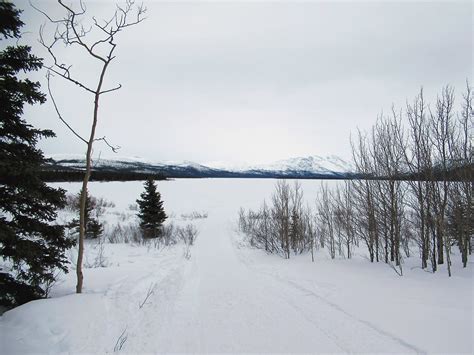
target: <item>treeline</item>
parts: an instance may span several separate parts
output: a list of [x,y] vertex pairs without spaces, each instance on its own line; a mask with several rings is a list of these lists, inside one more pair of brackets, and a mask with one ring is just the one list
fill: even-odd
[[[270,206],[265,203],[258,212],[241,210],[239,221],[240,230],[248,235],[252,244],[273,253],[278,253],[289,258],[292,251],[298,253],[320,247],[327,247],[332,258],[338,254],[351,258],[353,247],[363,243],[367,248],[371,262],[386,262],[401,274],[403,257],[410,257],[413,251],[417,251],[423,269],[429,268],[435,273],[439,266],[445,264],[450,276],[452,248],[458,247],[464,268],[472,251],[472,239],[474,235],[473,202],[473,153],[472,138],[473,122],[472,89],[468,84],[456,111],[454,90],[448,86],[442,89],[433,107],[425,101],[423,90],[401,110],[392,108],[390,115],[380,115],[369,133],[358,132],[351,142],[356,173],[367,178],[348,181],[332,190],[323,184],[315,208],[303,207],[301,188],[297,182],[292,188],[284,181],[278,181]],[[411,180],[401,180],[399,176],[413,176]],[[458,177],[453,179],[453,171]]]
[[[166,176],[159,174],[154,174],[137,172],[133,172],[121,170],[113,170],[109,171],[105,170],[92,170],[91,174],[90,181],[142,181],[151,178],[154,180],[166,180]],[[49,169],[47,170],[40,170],[38,173],[39,178],[43,181],[48,182],[82,182],[84,175],[84,171],[78,170],[71,170]]]

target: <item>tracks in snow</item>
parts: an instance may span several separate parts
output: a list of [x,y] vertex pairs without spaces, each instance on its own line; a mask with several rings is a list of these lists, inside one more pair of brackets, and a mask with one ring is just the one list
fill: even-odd
[[[344,352],[396,352],[425,354],[425,351],[366,320],[360,318],[352,314],[339,305],[314,291],[276,273],[261,270],[256,266],[249,263],[240,251],[239,260],[255,274],[259,274],[271,284],[272,280],[277,282],[277,295],[292,307],[294,311],[313,325],[316,331],[320,331],[330,339]],[[311,351],[326,351],[317,348]]]
[[[183,286],[183,260],[176,255],[166,256],[166,260],[159,260],[150,266],[150,270],[144,271],[144,276],[129,275],[124,277],[105,293],[104,300],[108,327],[105,331],[108,341],[106,352],[143,352],[156,351],[157,338],[160,334],[157,330],[164,327],[173,316],[175,300],[178,296]],[[151,284],[153,287],[152,292],[148,295]],[[124,342],[119,347],[122,338]]]

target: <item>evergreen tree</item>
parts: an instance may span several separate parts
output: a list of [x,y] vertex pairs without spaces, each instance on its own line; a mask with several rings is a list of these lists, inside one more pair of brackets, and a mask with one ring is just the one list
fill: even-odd
[[86,226],[86,238],[90,238],[95,239],[99,238],[102,235],[103,231],[103,225],[99,221],[97,218],[91,218]]
[[[93,214],[97,207],[97,202],[95,198],[90,195],[86,188],[86,199],[84,219],[85,219],[85,237],[94,239],[100,237],[103,232],[103,225],[99,221],[97,217],[93,215]],[[74,228],[78,234],[79,232],[79,220],[74,218],[68,226],[70,228]],[[77,203],[75,207],[79,212],[80,206],[80,197],[82,192],[81,190],[78,194],[76,199]]]
[[[42,66],[42,60],[31,54],[31,47],[18,45],[6,47],[0,54],[0,256],[4,261],[3,266],[0,270],[0,304],[11,307],[45,296],[44,285],[54,281],[54,272],[57,267],[67,273],[65,250],[72,246],[74,242],[65,238],[63,226],[53,224],[57,215],[57,208],[64,206],[64,191],[47,186],[38,176],[39,169],[46,161],[42,152],[35,147],[39,139],[54,136],[53,131],[35,129],[21,118],[25,104],[44,103],[45,95],[39,91],[40,83],[20,78],[18,74],[39,70]],[[20,28],[23,24],[20,19],[21,10],[16,9],[12,3],[0,1],[0,34],[4,39],[20,37]]]
[[139,208],[138,216],[140,220],[140,227],[145,238],[155,238],[161,236],[161,226],[167,217],[163,207],[163,201],[161,201],[161,196],[159,192],[157,192],[155,183],[153,179],[149,178],[144,184],[145,190],[140,196],[142,198],[137,200]]

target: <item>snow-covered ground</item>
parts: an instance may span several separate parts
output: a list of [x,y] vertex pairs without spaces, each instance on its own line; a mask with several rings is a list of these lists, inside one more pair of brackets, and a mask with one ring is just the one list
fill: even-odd
[[[167,211],[178,224],[182,214],[190,214],[194,211],[207,212],[208,218],[192,221],[200,231],[189,260],[183,257],[183,244],[162,249],[128,244],[105,244],[103,249],[107,267],[85,268],[85,293],[74,294],[74,272],[61,276],[61,280],[53,287],[51,299],[31,302],[6,313],[0,319],[0,353],[113,352],[139,353],[144,352],[385,352],[409,353],[416,352],[473,353],[473,286],[472,263],[464,270],[456,263],[453,277],[449,278],[444,270],[434,275],[418,268],[418,259],[405,259],[404,276],[400,277],[385,264],[371,265],[362,249],[352,260],[330,260],[324,250],[318,251],[314,264],[309,255],[301,255],[288,260],[248,248],[236,231],[237,212],[240,207],[257,209],[264,198],[270,198],[275,180],[235,179],[185,179],[157,183]],[[129,207],[143,190],[140,182],[115,183],[92,183],[90,189],[92,195],[113,201],[117,205],[105,216],[109,224],[133,218]],[[313,204],[319,181],[302,181],[307,203]],[[95,241],[87,244],[88,259],[93,261],[100,249]],[[79,191],[79,184],[60,184],[71,192]]]

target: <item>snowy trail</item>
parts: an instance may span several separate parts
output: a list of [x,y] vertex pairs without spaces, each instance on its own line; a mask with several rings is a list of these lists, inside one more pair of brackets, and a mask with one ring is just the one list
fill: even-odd
[[424,352],[419,349],[362,320],[355,318],[334,304],[288,280],[279,279],[272,275],[262,273],[248,266],[239,255],[232,241],[232,230],[225,214],[219,215],[217,211],[203,223],[201,231],[184,274],[183,286],[173,306],[174,313],[158,326],[159,330],[153,339],[149,339],[151,347],[139,349],[144,351],[153,349],[166,352],[333,352]]

